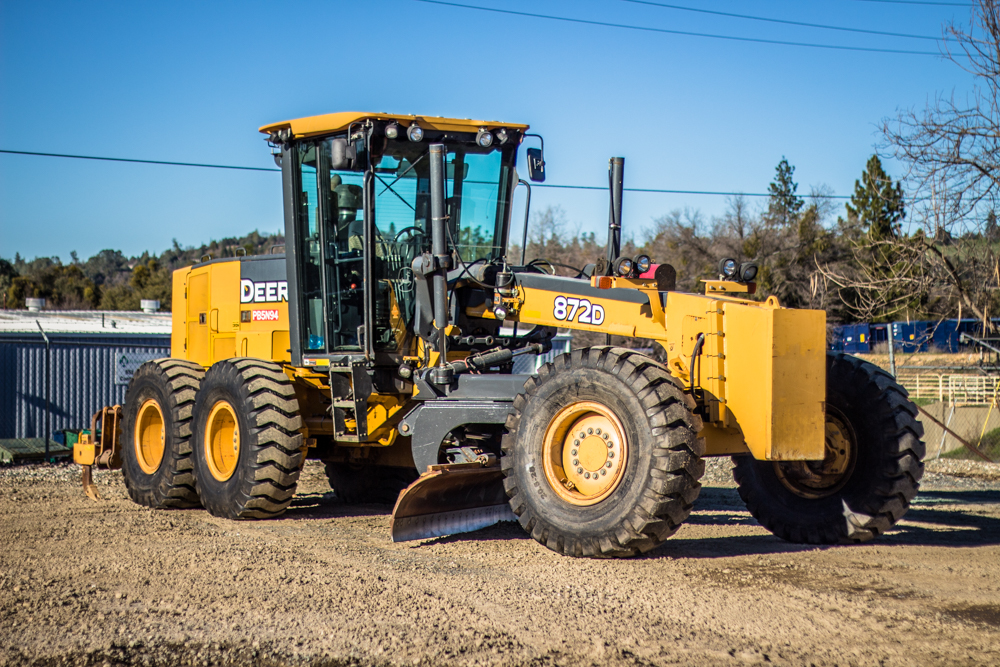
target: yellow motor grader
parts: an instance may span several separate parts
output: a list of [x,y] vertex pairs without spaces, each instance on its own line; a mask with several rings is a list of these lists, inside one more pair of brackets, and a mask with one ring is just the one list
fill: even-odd
[[[721,258],[718,279],[706,281],[703,294],[677,292],[673,267],[620,253],[623,161],[610,161],[609,250],[571,278],[552,275],[541,262],[507,256],[515,188],[546,177],[540,138],[525,125],[434,117],[345,112],[281,122],[261,128],[283,173],[285,254],[210,259],[173,273],[171,357],[148,362],[135,372],[120,412],[120,427],[73,450],[88,486],[91,465],[120,466],[132,500],[152,508],[202,506],[213,515],[237,520],[279,517],[290,505],[305,458],[323,460],[334,493],[347,503],[393,502],[392,539],[412,540],[468,531],[514,517],[537,542],[571,556],[629,556],[653,549],[676,531],[692,510],[707,456],[733,456],[740,495],[758,522],[785,540],[818,544],[864,541],[884,532],[905,513],[918,488],[924,450],[915,407],[889,374],[856,358],[826,352],[824,312],[783,308],[775,297],[755,301],[756,264]],[[562,353],[529,374],[512,373],[517,356],[547,354],[556,328],[652,340],[657,354],[604,345]],[[518,151],[525,140],[540,146],[526,149],[528,181],[514,170]]]

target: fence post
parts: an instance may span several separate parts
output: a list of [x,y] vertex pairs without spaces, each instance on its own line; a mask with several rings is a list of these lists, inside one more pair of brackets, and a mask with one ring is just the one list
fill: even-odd
[[51,400],[50,343],[49,338],[37,319],[36,324],[38,327],[45,343],[45,421],[46,423],[44,436],[45,444],[45,461],[48,462],[50,457],[50,445],[49,441],[51,434],[51,413],[50,404]]
[[895,378],[896,376],[896,369],[894,357],[894,343],[893,326],[891,322],[887,325],[888,345],[889,354],[890,374]]

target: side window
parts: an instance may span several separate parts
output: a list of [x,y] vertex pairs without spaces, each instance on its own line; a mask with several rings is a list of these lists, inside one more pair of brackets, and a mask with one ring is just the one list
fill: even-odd
[[317,185],[317,153],[315,145],[303,144],[298,147],[299,157],[301,190],[299,194],[298,226],[303,232],[299,252],[302,259],[302,296],[305,313],[305,320],[303,348],[308,351],[325,351],[326,337],[323,307],[323,295],[322,284],[323,264],[320,228],[321,223]]

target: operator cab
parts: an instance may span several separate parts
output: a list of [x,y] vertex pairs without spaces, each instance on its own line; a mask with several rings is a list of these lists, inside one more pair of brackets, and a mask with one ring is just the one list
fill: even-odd
[[419,309],[413,269],[414,260],[430,250],[430,144],[446,145],[445,194],[447,205],[449,246],[467,267],[500,259],[506,247],[513,191],[517,183],[514,160],[526,126],[481,121],[376,114],[340,113],[291,121],[261,128],[273,146],[280,149],[284,188],[292,357],[293,364],[358,355],[398,364],[402,356],[415,354],[415,321]]

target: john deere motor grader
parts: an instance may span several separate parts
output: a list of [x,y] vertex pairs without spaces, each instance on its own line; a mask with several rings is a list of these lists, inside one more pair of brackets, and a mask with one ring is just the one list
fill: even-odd
[[[417,539],[472,530],[515,516],[536,541],[572,556],[628,556],[653,549],[678,529],[698,496],[704,456],[733,456],[739,492],[756,520],[784,540],[817,544],[862,541],[884,532],[905,513],[918,488],[924,450],[915,407],[889,375],[857,358],[826,352],[824,312],[782,308],[775,297],[754,300],[756,265],[722,258],[719,279],[705,282],[705,294],[676,292],[672,266],[619,255],[623,161],[612,159],[609,255],[582,268],[576,278],[551,275],[544,264],[506,256],[514,189],[523,184],[514,168],[519,145],[531,136],[526,125],[405,115],[336,112],[262,127],[282,169],[286,245],[284,254],[210,259],[173,273],[172,357],[146,363],[134,374],[120,416],[120,438],[112,424],[97,443],[84,441],[74,449],[87,485],[92,464],[121,465],[129,494],[137,503],[154,508],[204,506],[211,514],[235,520],[277,517],[289,507],[305,458],[322,459],[335,493],[348,503],[396,499],[392,522],[393,540]],[[600,345],[557,356],[531,374],[512,374],[514,357],[548,352],[555,327],[656,341],[657,358],[632,349]],[[529,179],[544,180],[543,151],[527,149]]]

